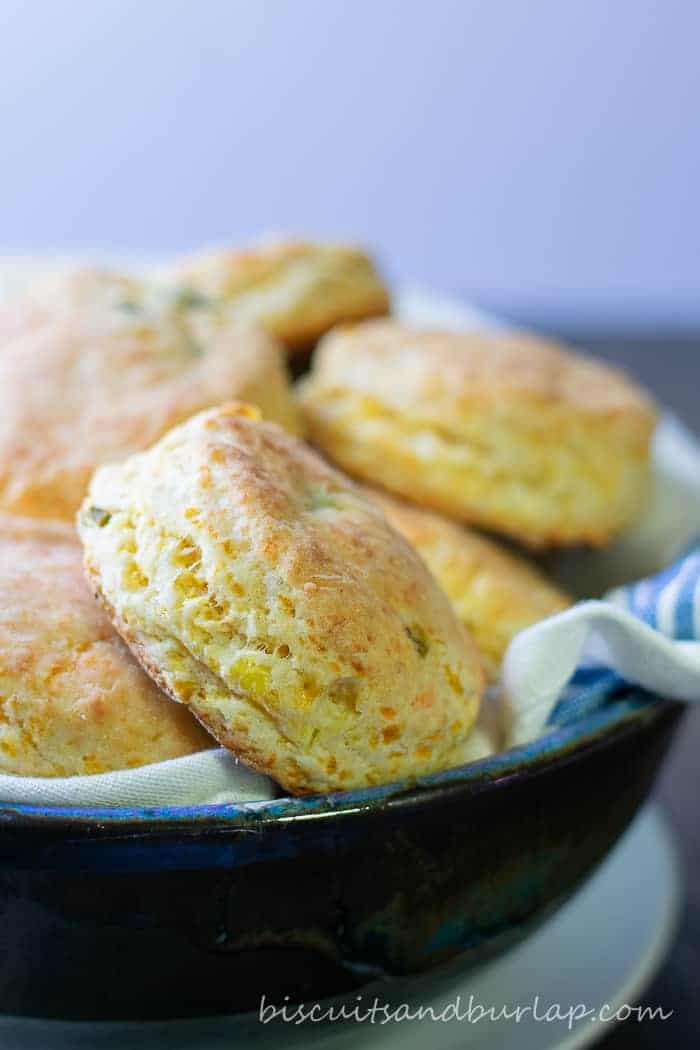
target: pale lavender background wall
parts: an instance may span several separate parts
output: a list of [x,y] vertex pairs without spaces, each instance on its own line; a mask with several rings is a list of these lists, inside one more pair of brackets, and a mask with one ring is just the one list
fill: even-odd
[[238,240],[268,228],[354,235],[374,243],[398,276],[471,291],[482,298],[573,318],[700,323],[700,223],[696,198],[700,181],[700,3],[689,0],[174,0],[0,0],[0,252],[62,251],[159,252],[227,238]]

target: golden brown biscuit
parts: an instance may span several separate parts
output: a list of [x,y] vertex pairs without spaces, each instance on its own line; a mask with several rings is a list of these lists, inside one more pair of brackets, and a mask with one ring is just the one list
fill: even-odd
[[423,331],[388,322],[374,322],[331,333],[318,347],[311,376],[301,386],[301,397],[313,441],[349,472],[416,502],[466,521],[510,535],[533,547],[576,543],[603,544],[630,521],[640,505],[648,477],[650,440],[655,423],[654,409],[644,392],[618,371],[552,343],[523,333],[494,334]]
[[391,525],[405,537],[421,556],[450,599],[456,614],[475,640],[490,681],[497,679],[504,653],[513,636],[522,629],[568,607],[572,601],[533,565],[494,541],[435,513],[411,506],[375,489],[364,488],[364,492],[381,506]]
[[266,334],[231,321],[182,294],[177,296],[145,283],[104,271],[86,270],[58,278],[27,301],[25,330],[7,341],[0,352],[0,509],[20,514],[70,520],[80,504],[93,468],[147,446],[173,425],[197,411],[233,397],[243,397],[259,405],[265,415],[297,431],[300,422],[291,395],[281,349]]
[[356,488],[302,443],[241,405],[204,412],[167,434],[152,450],[96,472],[79,518],[88,574],[115,624],[148,671],[173,698],[188,705],[216,738],[251,766],[270,775],[291,792],[303,793],[378,783],[456,765],[477,713],[483,675],[476,650],[422,561]]
[[360,249],[344,245],[270,239],[245,250],[218,250],[203,252],[181,262],[170,273],[171,278],[190,286],[207,297],[225,300],[235,316],[260,324],[284,343],[291,352],[306,350],[335,324],[386,314],[389,308],[388,293],[370,258]]
[[47,777],[91,774],[130,768],[188,754],[216,745],[187,711],[164,696],[137,664],[90,593],[82,572],[82,551],[78,543],[41,541],[39,527],[30,539],[0,537],[0,772]]
[[29,541],[39,541],[50,544],[65,543],[79,544],[79,538],[74,524],[62,521],[55,521],[48,519],[38,519],[0,512],[0,540]]

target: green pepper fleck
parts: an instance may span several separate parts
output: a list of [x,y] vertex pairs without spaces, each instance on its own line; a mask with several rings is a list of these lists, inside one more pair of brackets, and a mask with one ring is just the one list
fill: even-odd
[[421,658],[425,658],[429,650],[429,642],[426,634],[420,626],[415,625],[405,627],[406,633]]
[[200,309],[205,308],[211,305],[210,299],[193,288],[187,287],[182,287],[175,292],[173,296],[172,304],[175,309],[180,309],[184,310],[191,309]]
[[111,513],[104,509],[96,506],[91,506],[88,510],[88,514],[92,521],[100,527],[107,525],[111,518]]

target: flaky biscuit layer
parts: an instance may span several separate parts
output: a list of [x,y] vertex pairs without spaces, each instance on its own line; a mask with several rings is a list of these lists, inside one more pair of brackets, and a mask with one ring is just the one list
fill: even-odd
[[301,384],[300,395],[312,440],[349,472],[416,502],[472,523],[501,531],[537,548],[551,544],[604,543],[630,521],[641,505],[648,477],[650,441],[655,421],[653,406],[645,394],[620,372],[545,341],[523,334],[425,332],[389,322],[371,322],[331,333],[318,347],[311,376]]
[[186,703],[218,739],[256,769],[269,774],[291,792],[302,793],[371,784],[426,773],[456,763],[477,713],[483,681],[477,652],[423,562],[358,490],[300,441],[234,407],[203,413],[167,434],[151,451],[97,471],[78,521],[89,575],[119,630],[150,673],[174,699]]
[[20,519],[0,531],[0,771],[27,776],[68,776],[131,768],[188,754],[216,745],[191,715],[162,694],[135,661],[90,592],[82,572],[82,552],[76,538],[55,542],[50,526],[42,538],[41,523],[27,523],[22,539]]

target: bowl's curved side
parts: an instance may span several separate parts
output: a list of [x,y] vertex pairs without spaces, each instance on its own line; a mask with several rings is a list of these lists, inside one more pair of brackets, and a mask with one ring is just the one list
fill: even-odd
[[[464,950],[476,961],[517,937],[571,892],[614,843],[646,796],[683,706],[659,702],[643,714],[602,730],[584,744],[537,762],[513,766],[507,775],[451,778],[419,791],[383,796],[359,813],[346,809],[323,819],[285,819],[283,811],[265,824],[211,824],[163,827],[155,838],[137,827],[112,827],[106,840],[97,829],[81,828],[83,839],[53,838],[42,825],[20,829],[16,865],[4,829],[0,895],[4,952],[0,956],[0,1002],[6,1012],[68,1017],[169,1016],[251,1009],[261,997],[316,997],[352,987],[374,975],[419,971]],[[65,855],[89,847],[104,863],[66,865]],[[43,858],[40,866],[25,863],[31,839]],[[196,866],[188,862],[190,847],[198,850]],[[151,862],[154,849],[160,858],[157,870]],[[50,863],[53,848],[61,862]]]

